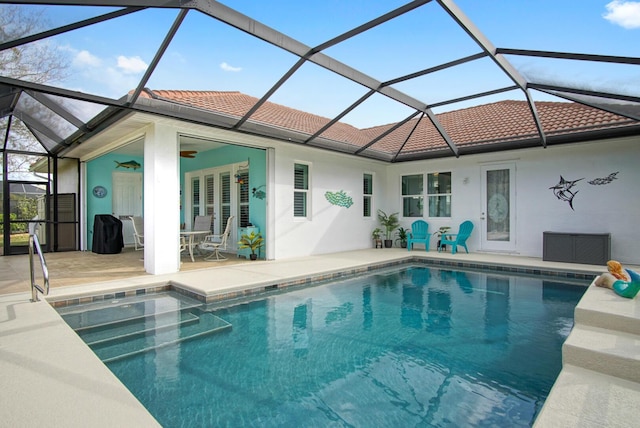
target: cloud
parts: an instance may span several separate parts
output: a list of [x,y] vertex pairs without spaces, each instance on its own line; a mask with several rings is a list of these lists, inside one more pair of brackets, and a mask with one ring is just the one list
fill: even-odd
[[85,50],[81,50],[76,53],[73,59],[73,65],[79,67],[99,67],[103,62],[97,57],[93,55],[89,52]]
[[123,73],[128,74],[135,74],[144,72],[148,66],[141,58],[137,56],[133,57],[127,57],[120,55],[117,59],[117,66]]
[[631,29],[640,28],[640,2],[635,1],[613,0],[605,6],[608,12],[603,15],[604,18],[614,24],[627,29]]
[[62,51],[70,53],[73,58],[71,65],[71,74],[66,80],[65,86],[70,89],[97,95],[119,98],[139,84],[139,77],[135,74],[146,70],[147,66],[139,57],[128,58],[120,55],[117,60],[113,57],[101,58],[91,53],[87,50],[78,50],[68,45],[59,47]]
[[236,72],[238,72],[242,70],[242,68],[240,67],[233,67],[228,64],[225,62],[224,62],[220,64],[220,68],[225,71]]

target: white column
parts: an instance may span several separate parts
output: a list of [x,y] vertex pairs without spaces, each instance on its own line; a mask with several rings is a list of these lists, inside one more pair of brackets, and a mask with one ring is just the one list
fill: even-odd
[[154,124],[149,127],[145,136],[144,153],[144,263],[145,271],[151,274],[161,274],[178,272],[180,267],[179,240],[179,147],[177,134],[174,128],[160,124]]

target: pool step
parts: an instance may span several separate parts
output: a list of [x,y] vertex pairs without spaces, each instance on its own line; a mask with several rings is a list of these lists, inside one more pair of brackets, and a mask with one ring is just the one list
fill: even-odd
[[640,383],[640,344],[640,335],[585,325],[575,325],[571,333],[563,345],[563,364],[568,364]]
[[206,335],[217,333],[231,329],[231,324],[209,312],[204,312],[197,309],[192,309],[187,313],[196,319],[193,319],[178,312],[174,313],[175,323],[164,322],[155,328],[140,320],[131,321],[136,327],[127,326],[123,331],[122,326],[115,327],[111,332],[112,338],[96,340],[88,345],[104,363],[136,355]]
[[62,317],[91,348],[102,361],[107,362],[150,351],[194,338],[231,329],[231,324],[209,312],[202,310],[202,302],[172,292],[168,292],[92,302],[59,310]]
[[186,325],[200,322],[199,316],[187,311],[179,311],[178,315],[174,312],[166,312],[153,317],[149,316],[126,320],[115,323],[102,324],[92,327],[86,327],[76,330],[79,336],[90,346],[108,342],[127,337],[133,337],[141,335],[152,334],[157,331],[175,328],[182,325]]
[[637,299],[629,299],[620,297],[612,290],[591,285],[576,308],[574,319],[575,323],[571,333],[563,346],[563,364],[569,364],[605,374],[636,382],[640,382],[640,316],[638,309]]
[[58,310],[62,317],[75,331],[80,331],[94,329],[100,327],[107,327],[143,318],[155,318],[166,313],[170,314],[176,311],[199,307],[203,303],[193,300],[178,298],[167,293],[160,295],[146,295],[133,298],[129,298],[79,305]]
[[[591,293],[585,295],[576,309],[574,318],[576,324],[584,325],[638,335],[640,335],[640,314],[634,299],[626,299],[615,295],[613,291],[609,290],[605,291],[594,287]],[[599,297],[601,300],[595,300],[594,296]]]

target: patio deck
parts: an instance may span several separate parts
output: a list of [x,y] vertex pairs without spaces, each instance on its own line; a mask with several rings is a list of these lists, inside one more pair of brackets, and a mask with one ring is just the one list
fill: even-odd
[[[7,426],[158,426],[157,422],[68,326],[47,301],[30,303],[28,256],[0,257],[0,371],[5,387],[0,390],[0,399],[3,403],[0,417]],[[605,270],[604,266],[546,262],[533,258],[477,253],[457,254],[417,251],[408,252],[403,249],[370,249],[275,261],[249,261],[232,256],[226,262],[205,262],[200,259],[193,263],[185,256],[179,274],[147,275],[142,266],[141,253],[128,250],[116,255],[101,255],[85,252],[46,254],[51,280],[50,302],[172,284],[205,296],[236,293],[276,284],[284,284],[339,272],[363,269],[369,264],[398,262],[410,257],[425,257],[436,261],[581,273],[594,276]],[[640,379],[636,379],[640,355],[640,299],[622,299],[610,290],[590,286],[576,310],[576,324],[563,349],[563,369],[536,423],[536,427],[636,426],[634,411],[640,407]]]

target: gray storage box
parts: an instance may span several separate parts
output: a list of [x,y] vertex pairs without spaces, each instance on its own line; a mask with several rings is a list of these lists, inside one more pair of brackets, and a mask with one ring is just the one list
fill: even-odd
[[548,232],[543,232],[543,261],[552,261],[601,265],[605,265],[611,256],[610,234],[572,233]]

